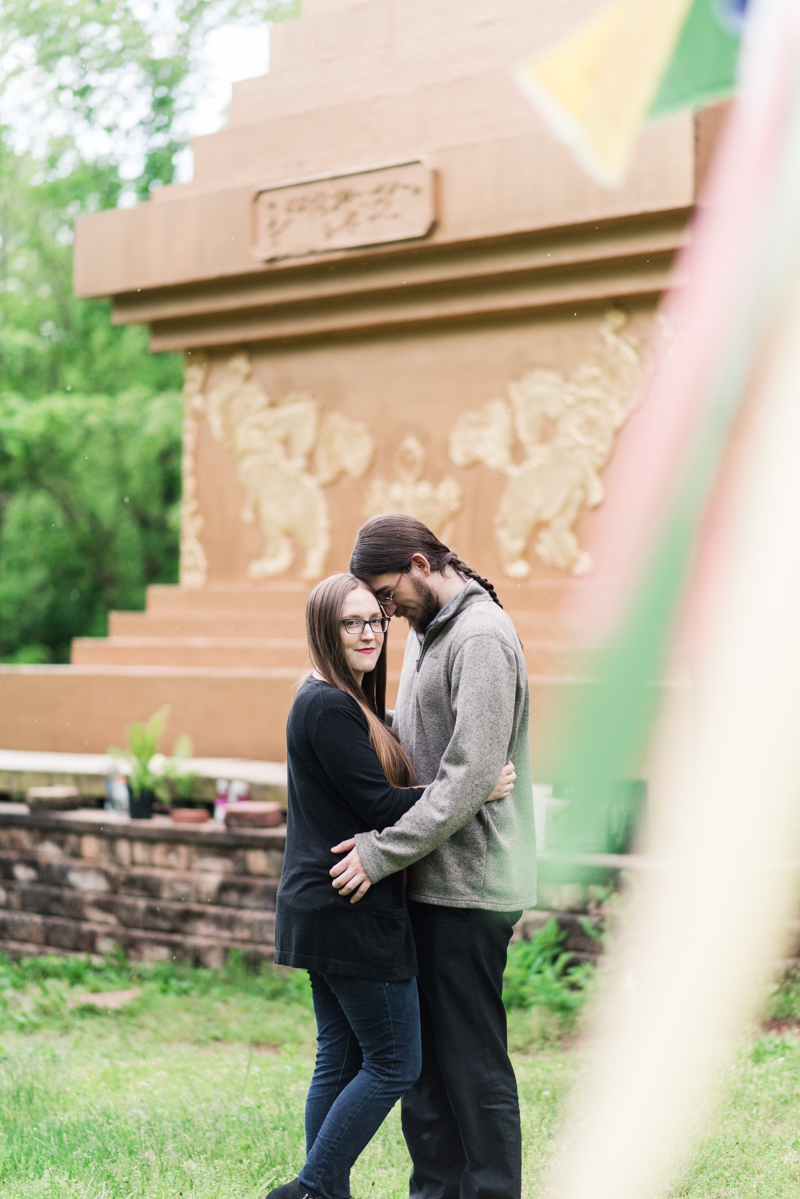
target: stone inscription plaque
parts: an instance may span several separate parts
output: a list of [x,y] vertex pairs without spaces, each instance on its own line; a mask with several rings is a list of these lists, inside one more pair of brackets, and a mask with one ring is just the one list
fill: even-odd
[[435,218],[434,205],[433,172],[420,160],[377,169],[262,190],[254,197],[254,253],[261,260],[268,261],[422,237],[430,231]]

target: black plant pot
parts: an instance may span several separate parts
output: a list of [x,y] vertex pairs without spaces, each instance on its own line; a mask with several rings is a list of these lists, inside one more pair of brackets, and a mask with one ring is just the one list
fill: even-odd
[[153,815],[153,806],[155,798],[155,793],[150,790],[144,790],[137,796],[131,794],[129,801],[129,812],[130,818],[139,820],[146,819],[151,819]]

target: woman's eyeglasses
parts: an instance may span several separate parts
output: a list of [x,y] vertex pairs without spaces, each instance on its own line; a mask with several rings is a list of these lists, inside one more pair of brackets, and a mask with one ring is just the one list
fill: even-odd
[[353,636],[361,636],[366,626],[369,625],[375,635],[384,634],[388,628],[389,622],[389,617],[381,616],[367,621],[356,617],[343,618],[341,622],[347,634]]

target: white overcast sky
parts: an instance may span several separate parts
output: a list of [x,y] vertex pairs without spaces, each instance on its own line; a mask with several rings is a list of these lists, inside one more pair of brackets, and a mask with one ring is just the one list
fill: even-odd
[[[190,137],[215,132],[225,125],[233,84],[241,80],[265,74],[269,67],[269,25],[264,23],[254,27],[223,26],[210,35],[206,42],[204,58],[208,83],[192,113],[190,124]],[[177,163],[176,182],[188,182],[192,173],[191,151],[181,155]]]
[[[269,65],[269,23],[263,22],[256,25],[225,25],[208,35],[196,76],[186,81],[197,98],[175,131],[179,137],[192,137],[217,131],[225,125],[233,82],[267,73]],[[13,76],[0,105],[0,118],[12,130],[12,143],[18,151],[32,150],[34,154],[42,153],[48,138],[68,131],[70,119],[47,101],[41,90],[41,83],[33,68]],[[111,102],[117,106],[118,129],[130,129],[130,138],[123,144],[130,153],[121,163],[122,178],[136,179],[142,169],[143,161],[136,129],[140,116],[135,92],[127,93],[123,79]],[[108,136],[96,128],[77,132],[80,150],[90,156],[114,150]],[[192,154],[187,150],[177,161],[177,182],[187,182],[192,176]],[[28,49],[13,47],[8,54],[11,66],[25,65]],[[123,196],[122,205],[136,202],[132,193]]]
[[222,27],[208,37],[204,53],[211,85],[194,113],[192,135],[217,131],[224,123],[224,115],[230,101],[232,83],[266,73],[269,65],[269,25],[265,23],[255,27],[229,26]]

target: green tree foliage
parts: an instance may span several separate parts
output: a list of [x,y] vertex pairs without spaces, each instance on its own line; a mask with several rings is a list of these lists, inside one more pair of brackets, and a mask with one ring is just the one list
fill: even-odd
[[20,661],[67,661],[71,637],[82,635],[105,635],[107,610],[142,608],[147,582],[176,580],[180,463],[181,403],[179,393],[151,394],[139,386],[112,398],[56,395],[30,400],[8,395],[0,399],[0,500],[4,501],[0,545],[0,628],[3,658]]
[[72,224],[76,215],[114,205],[123,185],[113,164],[73,159],[72,169],[64,175],[59,168],[60,144],[49,147],[47,159],[38,162],[29,154],[17,154],[0,138],[0,544],[0,657],[7,661],[67,661],[72,636],[105,634],[109,607],[141,608],[147,582],[176,580],[180,481],[181,361],[178,355],[150,355],[144,328],[113,326],[108,301],[75,299],[72,293]]
[[66,176],[59,172],[62,144],[52,145],[45,160],[38,162],[29,154],[16,154],[0,135],[0,389],[31,398],[59,390],[88,394],[103,393],[113,395],[137,383],[154,390],[173,390],[181,387],[181,362],[177,355],[150,355],[147,348],[147,331],[141,327],[112,326],[108,300],[75,300],[72,291],[72,230],[75,216],[116,205],[123,185],[116,168],[107,162],[75,160]]
[[141,608],[147,583],[176,580],[180,483],[181,361],[177,355],[150,355],[144,328],[112,326],[108,301],[75,299],[72,293],[73,224],[76,216],[140,200],[174,179],[177,156],[187,144],[188,116],[203,81],[198,66],[204,39],[215,27],[234,22],[267,21],[295,14],[295,0],[0,0],[0,108],[8,124],[0,126],[0,659],[15,661],[65,661],[74,635],[104,635],[108,608]]

